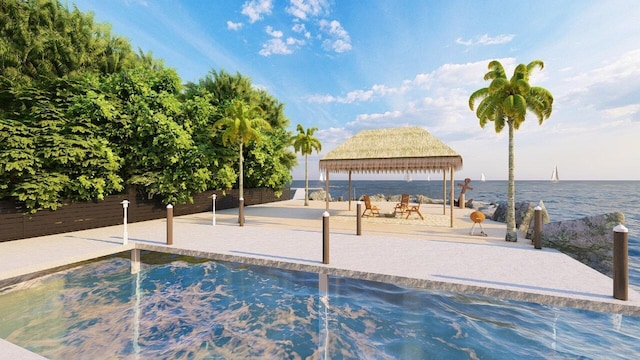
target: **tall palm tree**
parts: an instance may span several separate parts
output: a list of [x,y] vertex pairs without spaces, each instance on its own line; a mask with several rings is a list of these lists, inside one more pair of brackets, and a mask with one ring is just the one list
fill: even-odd
[[222,135],[223,144],[228,145],[238,145],[239,167],[239,196],[241,200],[239,208],[239,222],[242,227],[244,223],[243,215],[243,179],[244,175],[243,168],[243,145],[249,145],[252,141],[261,142],[261,130],[271,128],[270,124],[265,120],[261,116],[262,111],[259,107],[253,106],[240,99],[234,99],[224,110],[224,117],[215,122],[213,126],[218,129],[223,128]]
[[538,67],[542,70],[545,64],[539,60],[534,60],[527,65],[519,64],[515,69],[511,79],[507,79],[505,71],[502,65],[499,61],[494,60],[489,63],[488,67],[489,71],[484,76],[485,81],[491,81],[489,88],[482,88],[474,92],[469,99],[469,107],[473,112],[476,99],[482,99],[476,111],[476,115],[482,128],[490,121],[493,121],[497,133],[501,132],[506,123],[509,132],[508,159],[507,221],[506,241],[517,241],[517,237],[515,217],[515,187],[514,164],[514,133],[525,120],[527,111],[531,112],[537,116],[539,125],[546,119],[550,117],[552,111],[553,97],[549,91],[541,87],[534,87],[529,84],[529,76],[532,70]]
[[300,152],[305,158],[305,206],[309,206],[308,191],[308,156],[312,154],[313,150],[317,152],[321,152],[321,143],[318,138],[313,137],[314,132],[318,130],[317,126],[309,128],[305,131],[302,125],[298,123],[297,128],[298,134],[291,139],[296,152]]

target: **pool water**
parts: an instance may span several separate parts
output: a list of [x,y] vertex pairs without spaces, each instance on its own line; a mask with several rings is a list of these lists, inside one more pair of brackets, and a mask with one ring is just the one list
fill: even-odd
[[253,358],[286,359],[324,358],[333,359],[453,359],[542,358],[566,359],[585,358],[627,359],[640,357],[640,318],[445,292],[415,289],[389,284],[328,276],[328,291],[323,290],[324,277],[314,274],[156,253],[142,253],[143,269],[139,274],[130,274],[129,256],[115,256],[18,284],[0,290],[0,337],[50,359],[246,359]]

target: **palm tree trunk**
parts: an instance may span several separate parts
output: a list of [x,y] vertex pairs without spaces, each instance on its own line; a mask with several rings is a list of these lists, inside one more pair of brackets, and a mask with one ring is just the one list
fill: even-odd
[[515,242],[517,241],[517,237],[515,215],[515,196],[514,155],[514,132],[513,119],[507,120],[509,133],[508,154],[508,178],[507,201],[507,230],[505,239],[506,241]]
[[308,187],[308,155],[305,155],[305,201],[304,205],[307,206],[309,206]]

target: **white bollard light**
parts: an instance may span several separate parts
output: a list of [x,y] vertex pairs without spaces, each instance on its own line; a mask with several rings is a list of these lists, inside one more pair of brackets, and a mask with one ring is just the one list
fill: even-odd
[[130,202],[127,200],[123,200],[121,203],[123,206],[124,217],[123,222],[123,245],[127,245],[128,243],[128,238],[127,223],[128,221],[127,216],[127,212],[128,206]]

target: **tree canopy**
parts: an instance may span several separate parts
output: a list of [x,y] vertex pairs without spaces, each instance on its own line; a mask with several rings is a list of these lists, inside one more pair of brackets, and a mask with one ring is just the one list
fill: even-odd
[[507,126],[509,131],[508,162],[507,215],[507,232],[505,237],[507,241],[517,241],[515,213],[515,168],[514,131],[518,129],[525,120],[528,111],[537,116],[540,125],[550,116],[552,111],[553,97],[549,91],[541,87],[537,87],[529,85],[529,78],[532,71],[537,68],[543,69],[544,63],[539,60],[535,60],[526,65],[520,63],[515,69],[511,79],[507,79],[506,73],[500,61],[494,60],[489,63],[487,72],[484,76],[484,81],[491,81],[489,87],[482,88],[472,93],[469,99],[469,107],[473,111],[477,100],[482,99],[476,110],[476,115],[482,128],[489,122],[493,122],[495,131],[499,133]]
[[8,0],[0,2],[0,199],[19,201],[29,210],[54,209],[66,200],[81,201],[98,200],[132,186],[140,193],[161,198],[166,203],[189,202],[195,193],[209,189],[223,190],[238,186],[238,175],[236,171],[237,148],[223,141],[223,134],[212,126],[222,118],[234,101],[239,99],[260,110],[272,130],[259,136],[262,141],[248,143],[243,150],[249,169],[246,175],[247,184],[279,190],[291,180],[290,170],[296,163],[295,155],[287,149],[290,135],[286,129],[289,123],[282,104],[265,91],[253,87],[248,77],[213,70],[197,83],[184,84],[175,70],[166,67],[149,52],[134,52],[126,39],[112,35],[109,24],[95,23],[92,14],[65,7],[58,0]]

